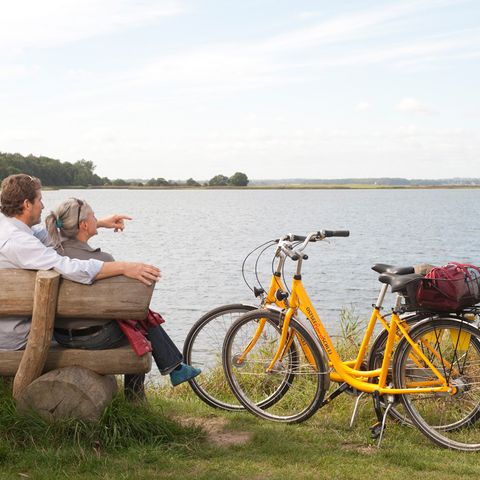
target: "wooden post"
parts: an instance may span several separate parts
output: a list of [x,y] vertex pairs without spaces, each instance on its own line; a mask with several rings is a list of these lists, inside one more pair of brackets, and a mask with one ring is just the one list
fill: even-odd
[[31,327],[26,347],[19,365],[15,378],[13,388],[13,395],[16,400],[19,397],[24,389],[34,380],[40,376],[43,370],[49,347],[51,342],[56,310],[60,275],[53,271],[39,271],[36,276],[32,320]]
[[117,384],[114,376],[105,376],[97,374],[88,369],[77,366],[72,366],[48,372],[34,381],[25,388],[17,401],[17,409],[21,412],[35,411],[48,421],[66,418],[76,418],[84,421],[95,422],[99,420],[105,409],[112,400],[117,391]]

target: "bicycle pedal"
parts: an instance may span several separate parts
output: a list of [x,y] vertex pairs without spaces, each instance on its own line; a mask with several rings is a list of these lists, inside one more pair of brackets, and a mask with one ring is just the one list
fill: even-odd
[[376,423],[370,427],[371,434],[371,438],[374,439],[378,439],[380,436],[382,432],[382,423],[380,422],[378,422]]
[[239,354],[236,354],[232,356],[232,366],[234,366],[236,368],[243,368],[246,364],[245,358],[241,358],[243,357]]

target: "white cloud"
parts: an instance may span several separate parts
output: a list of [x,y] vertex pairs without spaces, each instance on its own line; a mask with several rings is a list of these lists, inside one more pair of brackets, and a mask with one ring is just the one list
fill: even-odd
[[297,17],[298,18],[304,20],[308,20],[312,18],[318,18],[318,17],[323,15],[323,12],[315,11],[303,11],[305,12],[300,12],[296,15]]
[[[161,176],[168,178],[208,178],[220,172],[227,172],[229,164],[255,178],[286,177],[285,172],[291,172],[293,162],[296,176],[319,178],[385,176],[437,177],[472,176],[471,171],[480,154],[480,139],[478,135],[460,128],[423,128],[414,124],[371,130],[367,127],[353,127],[349,129],[307,127],[295,129],[288,125],[279,128],[272,125],[261,127],[243,127],[224,125],[211,130],[186,128],[181,132],[165,133],[152,121],[139,130],[132,131],[127,124],[124,128],[92,127],[82,122],[57,126],[55,138],[48,138],[49,125],[40,125],[29,130],[15,131],[0,131],[0,141],[3,150],[25,154],[47,154],[52,157],[72,161],[85,157],[98,165],[98,173],[109,177],[130,178]],[[453,157],[457,163],[453,166],[448,163]]]
[[400,112],[409,113],[428,115],[435,113],[433,109],[414,98],[406,97],[401,100],[396,106],[395,109]]
[[[475,56],[475,47],[480,51],[480,35],[478,31],[464,31],[392,45],[382,41],[383,48],[362,45],[361,41],[353,48],[333,52],[326,51],[321,55],[303,50],[305,46],[341,43],[361,36],[372,37],[378,34],[374,27],[387,26],[400,17],[412,15],[419,11],[452,3],[451,1],[431,1],[420,0],[402,2],[372,10],[360,11],[347,15],[339,15],[314,26],[294,30],[268,39],[235,43],[211,44],[151,59],[135,69],[100,77],[96,72],[81,71],[68,73],[80,83],[73,94],[77,98],[121,94],[146,86],[155,86],[157,91],[164,91],[168,99],[189,97],[196,103],[210,96],[228,95],[235,91],[258,89],[280,84],[299,84],[316,77],[320,71],[336,70],[340,67],[364,68],[371,64],[388,63],[398,68],[403,68],[427,61],[431,63],[456,54],[457,58],[467,55]],[[106,33],[122,28],[151,21],[160,15],[171,15],[181,12],[180,3],[171,1],[155,2],[151,0],[140,2],[132,0],[107,0],[100,2],[93,0],[48,0],[32,4],[25,17],[20,14],[21,6],[30,3],[23,0],[6,10],[6,15],[0,16],[0,52],[4,38],[23,47],[68,41]],[[291,54],[298,51],[296,56],[281,56],[286,52]],[[356,108],[365,112],[367,105]],[[95,7],[95,15],[87,15]]]
[[9,79],[14,79],[18,78],[23,77],[28,73],[29,69],[26,65],[20,64],[3,64],[0,69],[0,80]]
[[404,70],[411,67],[428,66],[437,63],[463,59],[476,58],[480,52],[480,31],[463,30],[424,38],[418,38],[414,40],[401,43],[387,44],[382,48],[374,47],[359,49],[353,53],[344,54],[340,53],[335,56],[324,55],[318,60],[310,61],[309,66],[312,70],[317,69],[323,70],[341,67],[365,67],[376,64],[389,64],[398,69]]
[[17,0],[2,6],[0,18],[0,52],[11,52],[12,48],[17,52],[29,47],[46,47],[65,43],[105,34],[124,29],[150,23],[162,16],[176,15],[182,12],[181,4],[175,0],[146,0],[139,2],[132,0],[44,0],[40,1],[32,0]]
[[163,102],[169,102],[175,99],[188,97],[193,102],[204,102],[213,96],[216,98],[240,91],[263,88],[278,84],[292,83],[301,81],[294,67],[290,63],[276,62],[257,51],[251,46],[225,45],[206,47],[152,59],[140,67],[120,73],[116,72],[112,78],[106,77],[97,80],[91,89],[78,89],[75,94],[79,98],[83,97],[100,96],[126,92],[136,91],[140,88],[155,86],[157,97],[160,92],[164,92]]
[[[152,59],[142,67],[135,70],[105,81],[105,89],[110,90],[113,83],[120,89],[149,85],[169,88],[169,95],[182,95],[189,94],[198,98],[209,93],[216,95],[228,94],[235,91],[261,88],[272,85],[301,83],[317,76],[319,72],[346,67],[365,68],[373,64],[387,64],[397,69],[416,68],[452,59],[475,58],[480,53],[480,31],[468,29],[391,44],[383,42],[384,47],[361,45],[332,53],[328,51],[319,56],[316,50],[311,57],[303,48],[307,44],[320,46],[326,43],[341,43],[358,35],[372,36],[372,26],[379,25],[400,15],[414,14],[416,10],[423,9],[432,2],[408,2],[381,10],[375,13],[359,12],[352,14],[346,19],[342,17],[322,23],[316,27],[296,30],[280,36],[274,36],[267,40],[225,44],[214,44],[187,51]],[[297,56],[284,56],[286,47],[291,52],[299,51]]]
[[[361,37],[371,37],[378,33],[375,28],[387,25],[391,28],[391,22],[405,16],[415,14],[421,11],[454,3],[459,3],[454,0],[415,0],[393,3],[382,8],[378,7],[363,11],[359,11],[351,14],[341,15],[322,22],[310,27],[306,27],[273,37],[264,42],[259,46],[265,50],[279,50],[304,48],[309,46],[334,42],[341,42]],[[388,30],[381,30],[382,33],[388,33]]]
[[355,111],[361,111],[359,112],[367,111],[371,109],[371,106],[369,102],[363,101],[357,104],[355,109],[357,110]]

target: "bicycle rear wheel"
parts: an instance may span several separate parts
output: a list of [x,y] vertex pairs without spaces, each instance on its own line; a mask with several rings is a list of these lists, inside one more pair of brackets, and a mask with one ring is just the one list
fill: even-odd
[[[232,390],[245,408],[255,415],[264,419],[287,423],[298,423],[307,419],[319,408],[329,384],[329,372],[323,355],[308,331],[294,319],[290,321],[289,340],[282,356],[274,367],[272,372],[266,372],[279,344],[281,332],[282,316],[280,312],[261,309],[246,314],[236,321],[229,330],[225,338],[223,353],[223,362],[225,374]],[[246,354],[246,347],[253,344],[252,349]]]
[[244,314],[258,308],[254,306],[241,304],[229,304],[213,309],[201,317],[191,328],[185,340],[183,350],[184,361],[189,364],[202,370],[202,374],[189,381],[190,386],[196,395],[207,404],[212,407],[231,411],[244,410],[244,408],[231,391],[223,371],[221,355],[225,334],[236,319]]
[[[368,360],[368,365],[367,370],[373,370],[381,368],[383,360],[388,334],[388,330],[382,330],[377,336],[372,344]],[[404,425],[413,426],[409,415],[403,405],[399,396],[395,396],[393,404],[389,410],[388,414],[391,418]],[[403,319],[407,324],[408,329],[410,329],[419,322],[428,318],[436,318],[439,316],[428,312],[413,314]],[[387,380],[388,383],[393,383],[392,368],[390,365]],[[380,401],[381,415],[386,408],[384,400],[381,395]],[[449,314],[446,318],[453,318],[462,319],[461,315],[453,314]],[[395,346],[398,345],[401,337],[396,340]]]
[[[423,321],[416,325],[409,333],[412,341],[441,374],[454,393],[431,393],[402,395],[401,399],[414,425],[430,439],[440,446],[457,450],[470,451],[480,450],[480,426],[477,422],[480,415],[480,331],[469,323],[449,318],[436,318]],[[411,388],[417,385],[431,385],[438,379],[434,372],[422,358],[415,353],[407,339],[403,338],[400,342],[395,353],[393,368],[394,381],[396,388]]]

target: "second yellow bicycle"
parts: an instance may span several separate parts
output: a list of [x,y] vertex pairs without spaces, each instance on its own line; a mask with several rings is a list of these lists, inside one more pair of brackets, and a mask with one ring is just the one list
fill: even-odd
[[[276,253],[288,256],[297,264],[287,308],[283,310],[261,309],[248,313],[237,320],[227,332],[223,350],[223,364],[228,381],[237,398],[249,411],[262,418],[289,423],[303,421],[344,391],[366,392],[386,402],[386,411],[382,420],[384,425],[388,410],[397,398],[401,400],[412,422],[423,433],[440,446],[466,451],[480,450],[480,425],[476,422],[480,414],[480,332],[475,326],[459,319],[434,314],[409,329],[399,316],[401,304],[395,305],[388,328],[388,335],[380,368],[366,371],[364,365],[366,350],[374,331],[375,324],[381,316],[374,310],[358,355],[349,361],[341,359],[302,283],[302,263],[308,258],[304,252],[310,242],[320,241],[331,236],[348,236],[347,232],[324,231],[309,234],[300,246],[287,239],[279,243]],[[396,292],[405,292],[410,283],[419,280],[414,276],[391,276],[383,278]],[[338,382],[338,387],[327,397],[330,381]],[[262,401],[273,396],[277,402],[265,407]],[[296,318],[301,311],[307,320],[303,323]],[[393,346],[400,336],[398,347]]]

